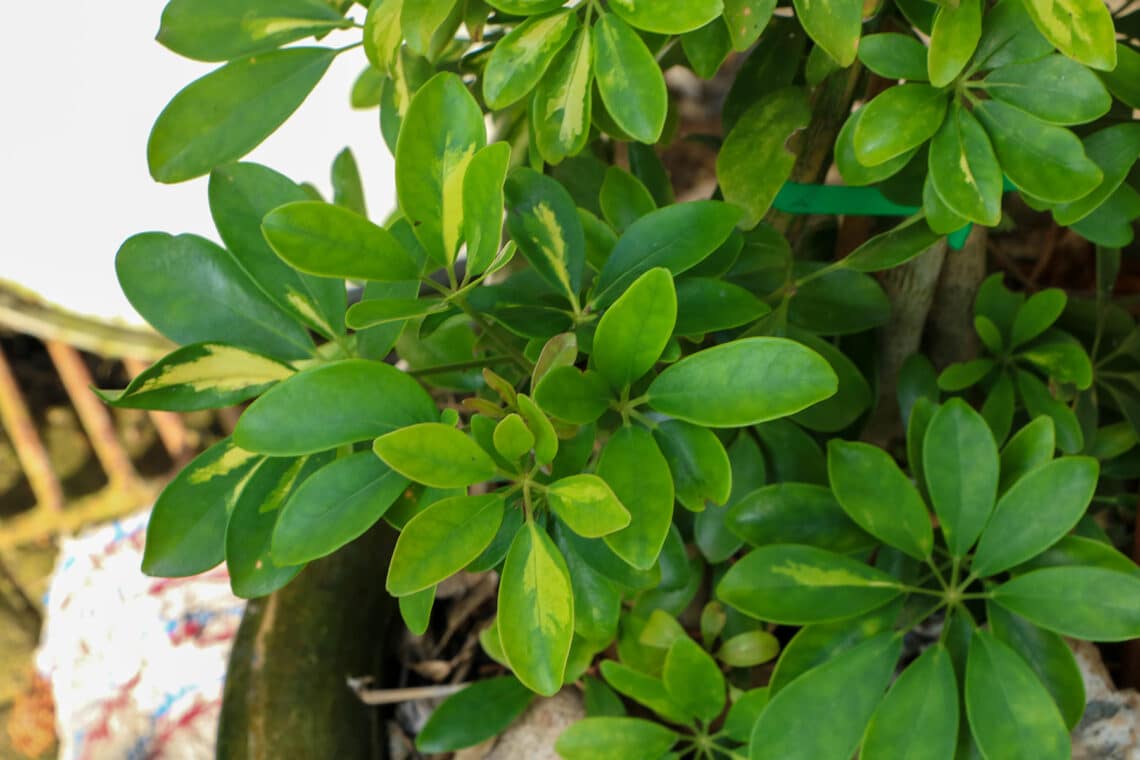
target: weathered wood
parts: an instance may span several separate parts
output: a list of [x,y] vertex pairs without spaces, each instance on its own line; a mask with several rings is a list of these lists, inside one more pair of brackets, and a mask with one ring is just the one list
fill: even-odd
[[224,694],[217,749],[218,760],[279,760],[283,758],[335,758],[339,760],[372,760],[386,756],[377,709],[364,705],[346,682],[349,677],[372,675],[382,684],[381,667],[395,606],[383,587],[395,535],[383,521],[359,539],[330,556],[309,565],[293,582],[270,596],[249,602],[234,644]]

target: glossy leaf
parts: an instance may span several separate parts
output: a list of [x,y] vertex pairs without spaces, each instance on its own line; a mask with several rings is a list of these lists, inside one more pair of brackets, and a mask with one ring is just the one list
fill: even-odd
[[844,123],[836,139],[834,150],[835,165],[845,183],[854,186],[863,186],[878,183],[895,175],[908,165],[918,150],[917,147],[873,167],[865,166],[857,159],[854,144],[854,135],[865,108],[860,106]]
[[855,61],[860,36],[863,12],[863,6],[855,0],[824,0],[820,1],[794,0],[795,14],[807,35],[822,48],[842,67],[846,67]]
[[559,480],[547,487],[546,496],[553,511],[575,532],[587,538],[595,538],[611,534],[629,525],[631,520],[630,514],[617,498],[606,482],[596,475],[580,474]]
[[657,723],[636,717],[591,717],[575,722],[560,735],[555,746],[559,755],[566,760],[594,760],[604,756],[620,757],[626,760],[657,760],[666,754],[680,737],[673,731]]
[[483,73],[483,94],[489,108],[501,110],[523,98],[534,89],[558,53],[569,41],[578,27],[578,16],[567,9],[548,14],[532,16],[514,28],[494,46]]
[[842,554],[849,554],[875,546],[875,540],[855,524],[843,510],[827,488],[805,483],[777,483],[760,488],[746,495],[730,507],[727,522],[730,529],[754,546],[777,544],[798,544],[812,546]]
[[413,378],[389,365],[363,360],[345,360],[308,369],[273,387],[246,409],[235,428],[234,441],[245,448],[272,456],[294,456],[327,450],[349,443],[367,440],[405,426],[437,419],[438,412],[432,399]]
[[651,2],[644,0],[616,0],[610,6],[612,11],[620,16],[631,25],[642,30],[664,34],[680,34],[700,28],[719,16],[723,10],[722,0],[655,0]]
[[779,640],[773,635],[765,631],[755,630],[741,633],[726,639],[716,653],[717,659],[732,667],[753,667],[773,659],[777,656],[780,647]]
[[734,51],[743,52],[756,42],[772,17],[776,4],[773,0],[724,0],[724,19]]
[[176,94],[156,120],[147,145],[147,158],[151,176],[159,182],[176,183],[206,174],[215,167],[239,159],[267,138],[297,109],[320,80],[336,55],[334,49],[294,47],[236,60],[195,81]]
[[1026,0],[1025,8],[1042,35],[1067,56],[1092,68],[1111,72],[1116,66],[1115,32],[1112,17],[1104,3],[1097,0]]
[[872,167],[882,164],[919,146],[934,135],[943,122],[946,112],[947,97],[944,92],[925,84],[907,84],[889,88],[866,105],[854,129],[853,138],[855,157],[864,166]]
[[[720,186],[726,200],[744,209],[743,228],[750,228],[758,224],[770,207],[782,185],[790,176],[797,156],[786,148],[790,136],[809,125],[811,112],[806,92],[800,88],[788,87],[768,94],[746,111],[736,122],[727,136],[717,156],[716,171]],[[754,171],[755,161],[766,167],[764,172]]]
[[281,258],[300,271],[320,276],[361,280],[400,281],[419,278],[420,266],[392,234],[349,209],[326,203],[305,201],[285,205],[274,210],[265,217],[262,227],[266,240]]
[[119,283],[132,306],[153,327],[177,343],[220,342],[287,360],[307,357],[313,349],[311,340],[304,328],[276,306],[256,287],[229,252],[200,237],[189,235],[172,236],[161,233],[142,233],[127,240],[118,251],[115,262]]
[[677,500],[691,511],[699,512],[705,509],[706,503],[723,504],[729,499],[732,483],[731,465],[727,452],[717,436],[706,428],[677,420],[668,420],[659,424],[653,431],[654,437],[667,461],[671,473]]
[[142,564],[143,574],[161,577],[188,577],[207,571],[224,560],[226,526],[230,509],[235,504],[248,475],[264,458],[239,448],[228,437],[211,447],[191,461],[165,488],[158,497],[147,526],[147,535]]
[[489,480],[495,474],[495,465],[487,454],[469,437],[455,428],[441,423],[421,423],[390,432],[376,439],[373,446],[374,453],[393,469],[411,479],[429,486],[440,488],[462,487]]
[[1094,190],[1078,200],[1056,206],[1053,210],[1053,215],[1058,224],[1072,225],[1086,218],[1110,199],[1123,185],[1124,180],[1140,155],[1140,125],[1133,123],[1111,125],[1085,137],[1085,149],[1089,158],[1099,166],[1103,174],[1103,180]]
[[1002,496],[979,542],[971,568],[980,576],[990,576],[1028,559],[1057,541],[1075,525],[1087,508],[1095,491],[1099,469],[1097,461],[1089,457],[1066,457],[1041,466],[1021,478]]
[[898,80],[926,81],[927,77],[927,48],[917,39],[909,35],[897,33],[881,33],[864,36],[859,42],[858,59],[872,72],[887,79]]
[[564,559],[545,531],[529,520],[518,533],[507,555],[500,582],[498,600],[498,619],[503,652],[516,676],[529,688],[545,696],[554,695],[561,687],[573,636],[574,614],[570,577]]
[[731,205],[713,201],[698,201],[668,206],[646,215],[629,227],[619,240],[601,270],[593,290],[592,301],[597,308],[604,308],[618,298],[634,280],[654,267],[664,267],[675,275],[685,272],[713,253],[729,236],[740,218],[740,212]]
[[853,251],[843,260],[844,266],[859,272],[873,272],[894,268],[921,254],[943,237],[933,232],[920,215],[911,219],[895,227],[868,240]]
[[490,494],[478,496],[455,496],[432,503],[414,516],[402,529],[393,552],[385,587],[392,596],[405,596],[431,587],[462,569],[479,555],[495,537],[504,514],[504,503],[501,496]]
[[617,166],[611,166],[606,169],[599,196],[598,202],[603,215],[612,227],[620,233],[626,229],[638,219],[656,209],[657,205],[650,191],[632,174]]
[[[750,751],[751,760],[847,760],[853,756],[866,727],[887,688],[901,650],[901,638],[892,633],[882,633],[810,671],[771,697],[753,730]],[[819,730],[813,705],[830,705],[827,730]]]
[[1018,480],[1028,473],[1050,461],[1056,448],[1054,426],[1052,419],[1046,416],[1036,418],[1015,434],[1000,452],[1000,468],[1001,474],[999,492],[1003,493]]
[[662,678],[667,692],[683,709],[703,720],[712,721],[722,713],[726,702],[725,681],[715,660],[698,644],[686,635],[674,642],[666,655]]
[[371,0],[365,19],[363,34],[363,45],[366,56],[373,67],[388,77],[399,76],[397,65],[403,40],[400,19],[404,0]]
[[851,518],[867,532],[917,559],[929,557],[933,545],[933,534],[927,510],[916,488],[902,472],[888,453],[873,445],[832,439],[828,446],[828,471],[832,489],[839,503]]
[[284,565],[297,565],[328,555],[365,533],[386,512],[408,485],[408,480],[390,469],[370,452],[364,451],[342,458],[323,467],[302,483],[281,509],[272,537],[272,556],[275,562]]
[[531,106],[531,117],[538,151],[548,163],[557,164],[569,156],[579,153],[586,144],[591,122],[591,88],[594,77],[592,46],[593,30],[589,27],[578,28],[571,40],[556,57],[535,90]]
[[597,475],[605,481],[631,516],[630,524],[622,530],[605,536],[605,543],[619,556],[635,568],[645,571],[653,566],[664,544],[672,523],[674,494],[668,465],[651,433],[642,428],[624,427],[613,434],[603,449],[598,461]]
[[552,370],[545,375],[535,390],[535,400],[542,409],[554,417],[575,424],[587,424],[594,421],[608,409],[612,397],[608,383],[600,373],[590,370],[583,372],[572,366],[561,366]]
[[652,144],[660,138],[668,108],[668,94],[661,68],[640,36],[615,14],[603,14],[594,24],[594,68],[599,93],[609,114],[623,131],[640,142]]
[[931,142],[928,163],[931,182],[940,199],[957,215],[970,221],[988,226],[994,226],[1001,220],[1002,169],[998,162],[986,131],[969,111],[955,104]]
[[861,562],[818,548],[791,544],[766,546],[754,550],[730,567],[716,588],[717,598],[747,615],[770,622],[800,625],[850,618],[880,607],[903,593],[897,581],[888,575]]
[[501,676],[475,682],[445,700],[437,706],[415,737],[416,750],[426,753],[438,753],[451,752],[476,745],[500,734],[518,718],[533,700],[534,694],[515,677]]
[[1029,113],[1045,122],[1060,125],[1081,124],[1096,120],[1107,113],[1112,103],[1111,97],[1095,74],[1070,58],[1057,54],[1034,61],[1007,65],[990,72],[983,81],[986,92],[991,96]]
[[1046,690],[1026,663],[1011,649],[985,630],[976,629],[970,641],[965,683],[965,702],[972,732],[982,753],[987,757],[1044,760],[1069,758],[1071,753],[1069,736],[1059,711]]
[[640,277],[606,310],[598,324],[594,337],[592,358],[597,369],[615,389],[622,389],[643,376],[655,365],[673,332],[677,311],[677,300],[672,277],[668,269],[660,267],[649,271]]
[[978,103],[973,112],[985,127],[1004,172],[1017,187],[1044,201],[1061,202],[1076,200],[1092,191],[1103,180],[1103,173],[1087,156],[1078,138],[1068,130],[1047,124],[1020,110],[997,100],[986,100]]
[[507,224],[511,237],[537,273],[551,285],[572,301],[576,300],[585,266],[585,236],[572,198],[562,185],[553,179],[527,168],[520,168],[511,173],[506,182]]
[[747,338],[700,351],[665,369],[652,383],[648,391],[649,403],[654,409],[679,419],[710,427],[733,427],[759,423],[794,413],[834,394],[838,384],[834,372],[822,357],[799,344],[789,340],[776,338]]
[[472,158],[487,143],[482,111],[459,77],[450,73],[442,73],[435,76],[416,91],[407,108],[396,146],[396,191],[400,207],[430,257],[438,264],[451,263],[454,259],[463,233],[464,215],[463,190],[465,171]]
[[1034,571],[1010,580],[994,589],[992,598],[995,603],[1046,629],[1068,636],[1095,641],[1121,641],[1140,636],[1140,608],[1136,603],[1140,590],[1140,575],[1097,567],[1059,566]]
[[983,22],[983,31],[975,55],[975,64],[989,68],[996,68],[1012,63],[1020,63],[1039,59],[1053,52],[1054,48],[1038,31],[1029,16],[1024,3],[1019,0],[1003,0],[987,10]]
[[300,461],[284,458],[263,460],[249,475],[234,503],[225,530],[225,560],[232,590],[236,596],[252,599],[270,594],[288,583],[302,570],[302,566],[275,562],[270,554],[271,540],[275,523],[279,520],[280,510],[266,511],[261,508],[264,503],[274,498],[274,492],[290,486]]
[[771,310],[769,306],[743,287],[712,277],[687,277],[676,282],[677,308],[677,322],[674,328],[675,335],[701,335],[751,323]]
[[959,716],[958,687],[950,655],[945,647],[939,643],[929,648],[901,673],[876,711],[867,728],[860,756],[866,760],[893,760],[898,757],[913,760],[940,760],[953,757],[958,734]]
[[981,534],[994,507],[999,481],[999,454],[990,430],[984,419],[961,399],[950,399],[935,413],[924,436],[923,455],[923,471],[933,508],[938,517],[951,554],[956,557],[964,556]]
[[956,5],[940,6],[935,13],[927,58],[927,67],[930,83],[935,87],[944,87],[952,82],[963,70],[973,55],[981,35],[983,3],[979,0],[962,0]]

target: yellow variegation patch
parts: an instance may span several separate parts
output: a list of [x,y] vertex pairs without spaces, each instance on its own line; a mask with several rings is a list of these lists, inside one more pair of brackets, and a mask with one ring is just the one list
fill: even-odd
[[853,586],[876,587],[895,587],[894,583],[866,578],[856,573],[840,568],[825,568],[798,562],[786,562],[782,565],[772,566],[771,573],[786,576],[803,586],[820,587],[840,587]]
[[132,395],[178,386],[186,386],[195,391],[227,392],[278,381],[290,376],[294,372],[291,368],[273,360],[222,344],[202,344],[202,356],[190,362],[174,363],[164,366],[159,374],[149,378],[132,391]]
[[544,238],[536,238],[536,241],[549,241],[551,245],[540,244],[541,249],[567,293],[573,293],[574,291],[566,265],[566,258],[565,241],[562,229],[552,208],[544,203],[539,203],[533,210],[534,217],[540,223],[547,233]]
[[449,264],[454,262],[459,247],[463,226],[463,180],[467,167],[479,146],[473,143],[458,150],[450,149],[446,152],[441,162],[442,174],[442,231],[445,255]]
[[189,471],[188,476],[189,484],[200,485],[216,478],[224,477],[242,466],[259,455],[239,448],[235,444],[229,443],[224,453],[216,460],[204,466]]

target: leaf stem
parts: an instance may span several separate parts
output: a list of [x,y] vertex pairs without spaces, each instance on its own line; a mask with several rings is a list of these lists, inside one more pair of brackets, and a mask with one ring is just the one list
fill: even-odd
[[463,362],[459,362],[414,370],[410,370],[406,373],[414,377],[485,367],[514,361],[513,357],[506,355],[498,355]]

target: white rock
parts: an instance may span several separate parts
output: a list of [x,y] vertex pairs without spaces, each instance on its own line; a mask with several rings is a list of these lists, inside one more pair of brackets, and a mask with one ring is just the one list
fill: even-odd
[[1085,686],[1087,704],[1083,718],[1073,733],[1073,760],[1140,760],[1140,694],[1135,690],[1116,690],[1096,645],[1083,641],[1068,641],[1078,661]]

